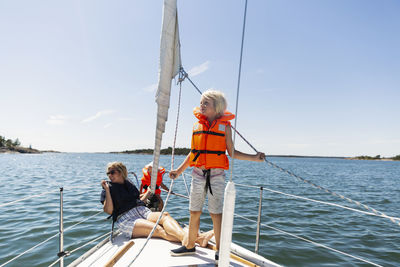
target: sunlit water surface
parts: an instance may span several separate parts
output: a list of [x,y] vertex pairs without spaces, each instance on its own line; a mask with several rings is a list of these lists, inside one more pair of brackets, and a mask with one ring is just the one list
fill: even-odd
[[[105,178],[105,165],[111,161],[123,161],[129,170],[140,174],[143,166],[152,160],[151,156],[143,155],[67,153],[55,154],[50,153],[37,155],[0,154],[0,205],[32,195],[51,192],[45,195],[6,206],[0,207],[0,265],[57,233],[59,228],[59,187],[64,187],[64,228],[66,229],[101,211],[102,207],[99,201],[100,181]],[[269,259],[285,266],[370,266],[370,265],[282,233],[267,226],[276,228],[384,266],[400,266],[400,226],[387,219],[363,214],[327,205],[301,200],[264,190],[262,208],[262,223],[259,253]],[[361,161],[321,158],[286,158],[272,157],[270,161],[316,184],[369,206],[390,216],[400,217],[400,162]],[[253,185],[314,199],[345,205],[358,209],[358,206],[315,188],[266,164],[241,161],[235,161],[233,181],[238,184]],[[65,249],[70,251],[95,238],[110,231],[110,220],[105,220],[106,214],[100,213],[89,220],[65,231],[64,243]],[[54,237],[6,266],[46,266],[57,260],[58,244],[58,237]],[[236,207],[235,212],[252,220],[257,220],[258,205],[260,193],[260,189],[237,186]],[[253,251],[255,247],[256,224],[235,216],[233,241]],[[189,216],[187,200],[172,196],[167,209],[175,218],[184,223],[188,223]],[[201,229],[207,230],[212,228],[211,220],[206,209],[201,219]],[[179,178],[174,185],[173,191],[186,195],[186,187],[183,179]],[[74,253],[65,259],[67,265],[91,247],[89,246]],[[170,157],[161,157],[161,164],[170,170]],[[179,156],[174,160],[179,165],[185,157]],[[163,181],[169,186],[169,178]],[[137,184],[134,175],[130,177]],[[227,181],[231,175],[227,171]],[[185,179],[190,185],[190,177]]]

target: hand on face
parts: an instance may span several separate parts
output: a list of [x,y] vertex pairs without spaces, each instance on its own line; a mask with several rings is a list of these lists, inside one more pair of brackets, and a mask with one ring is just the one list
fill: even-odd
[[107,181],[106,180],[102,180],[101,182],[101,186],[104,188],[102,189],[109,190],[109,185]]

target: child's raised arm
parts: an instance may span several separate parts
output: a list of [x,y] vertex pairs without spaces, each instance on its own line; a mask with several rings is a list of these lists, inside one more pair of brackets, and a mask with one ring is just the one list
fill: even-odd
[[257,152],[259,153],[253,155],[245,153],[242,152],[235,149],[234,146],[232,139],[232,131],[230,126],[227,126],[225,132],[225,137],[227,150],[230,157],[234,154],[234,159],[253,161],[260,162],[264,161],[265,157],[265,154],[261,152]]

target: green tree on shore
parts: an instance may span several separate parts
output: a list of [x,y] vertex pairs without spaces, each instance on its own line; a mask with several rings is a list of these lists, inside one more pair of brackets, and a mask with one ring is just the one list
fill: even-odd
[[8,149],[13,149],[20,146],[21,144],[21,143],[18,138],[13,141],[12,139],[6,139],[6,137],[4,136],[0,136],[0,148],[2,147],[6,147]]

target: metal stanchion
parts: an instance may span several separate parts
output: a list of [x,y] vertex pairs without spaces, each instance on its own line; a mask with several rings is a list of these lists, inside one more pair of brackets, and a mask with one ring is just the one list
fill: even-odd
[[255,249],[255,253],[259,254],[258,253],[259,247],[260,229],[261,219],[262,207],[262,203],[263,187],[260,187],[260,192],[259,205],[258,214],[257,227],[256,240]]
[[59,262],[59,266],[62,267],[64,266],[64,261],[63,240],[63,217],[63,187],[60,187],[60,209],[59,228],[59,251],[58,256],[61,257]]

